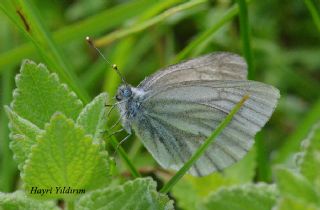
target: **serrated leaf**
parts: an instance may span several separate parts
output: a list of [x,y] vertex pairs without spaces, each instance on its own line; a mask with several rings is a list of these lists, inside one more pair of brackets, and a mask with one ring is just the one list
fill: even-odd
[[156,183],[150,178],[138,178],[132,181],[129,181],[122,185],[114,187],[111,187],[94,191],[81,197],[76,205],[76,209],[87,209],[122,210],[134,209],[153,210],[173,210],[173,203],[166,195],[158,193],[156,190]]
[[75,120],[82,109],[82,102],[77,97],[74,92],[70,91],[65,84],[60,84],[57,74],[50,74],[46,67],[42,64],[36,65],[33,61],[25,60],[21,67],[20,74],[16,76],[16,83],[17,87],[14,92],[13,97],[12,108],[18,115],[27,120],[28,120],[37,126],[42,129],[45,123],[49,121],[51,117],[55,112],[59,111],[65,114],[66,116]]
[[77,124],[82,126],[85,129],[86,133],[92,135],[95,143],[101,143],[102,132],[105,130],[106,123],[105,108],[106,110],[105,105],[108,97],[107,93],[101,93],[101,94],[97,96],[94,100],[85,106],[85,107],[81,112],[77,119]]
[[285,197],[279,200],[277,204],[272,210],[320,210],[320,208],[318,208],[314,205],[313,204],[309,204],[297,198],[293,198]]
[[[25,183],[25,188],[28,195],[32,195],[38,198],[74,198],[77,194],[60,193],[62,191],[57,191],[57,187],[69,189],[85,189],[86,192],[91,189],[96,189],[104,186],[108,183],[109,165],[106,153],[100,153],[99,145],[93,144],[91,136],[85,135],[84,130],[80,127],[75,125],[71,119],[67,119],[62,113],[55,113],[51,119],[49,124],[45,125],[45,131],[41,135],[37,137],[37,144],[31,149],[31,153],[24,167],[24,172],[22,177]],[[31,193],[37,189],[51,189],[51,194],[50,191],[43,195]]]
[[39,201],[29,198],[27,198],[25,194],[21,191],[17,191],[13,193],[4,193],[0,192],[0,209],[9,210],[28,210],[43,209],[54,210],[58,210],[61,209],[56,206],[55,202],[47,201]]
[[220,190],[208,196],[208,197],[204,204],[206,209],[210,210],[214,209],[215,210],[270,210],[275,203],[277,194],[278,194],[274,186],[272,186],[260,183],[261,184],[249,184],[238,186],[221,188]]
[[300,166],[301,173],[312,183],[314,184],[316,189],[320,189],[320,172],[319,168],[320,164],[320,124],[317,124],[313,129],[311,133],[307,139],[303,142],[304,146],[303,153],[303,157]]
[[306,178],[299,174],[288,170],[289,169],[279,168],[277,171],[277,182],[281,195],[285,196],[289,196],[319,205],[320,205],[320,197],[315,190],[312,185]]
[[14,153],[14,159],[17,161],[19,169],[21,172],[24,164],[29,154],[30,154],[31,148],[36,142],[36,136],[40,134],[42,131],[36,126],[30,122],[24,119],[19,116],[7,106],[5,106],[5,110],[9,119],[10,137],[12,141],[10,143],[10,147]]

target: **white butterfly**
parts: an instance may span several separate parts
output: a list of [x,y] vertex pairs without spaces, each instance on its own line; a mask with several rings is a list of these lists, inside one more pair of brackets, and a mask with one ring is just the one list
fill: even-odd
[[119,87],[116,97],[118,101],[117,105],[122,117],[122,123],[128,134],[133,129],[144,145],[160,165],[164,168],[179,170],[184,164],[231,110],[241,99],[244,95],[249,94],[250,97],[228,125],[204,154],[192,167],[189,171],[192,175],[201,176],[220,170],[236,162],[244,156],[253,145],[255,135],[265,124],[270,117],[276,106],[279,96],[279,92],[276,88],[259,82],[246,80],[247,76],[247,66],[244,60],[238,55],[223,52],[210,54],[167,67],[142,81],[136,88],[126,84]]

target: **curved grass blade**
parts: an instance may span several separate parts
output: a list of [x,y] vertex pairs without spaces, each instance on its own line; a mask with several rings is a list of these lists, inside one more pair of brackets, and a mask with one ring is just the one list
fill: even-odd
[[249,22],[248,17],[247,4],[245,0],[237,0],[239,8],[240,28],[241,35],[243,46],[244,55],[246,59],[248,66],[248,78],[249,80],[253,80],[255,75],[253,63],[253,56],[250,41],[250,33]]
[[304,1],[309,11],[316,26],[319,32],[320,32],[320,12],[318,11],[316,6],[313,0],[306,0]]

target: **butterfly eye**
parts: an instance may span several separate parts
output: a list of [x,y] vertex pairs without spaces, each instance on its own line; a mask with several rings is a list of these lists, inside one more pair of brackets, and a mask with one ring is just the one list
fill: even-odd
[[131,96],[132,92],[130,88],[126,88],[125,90],[124,88],[123,94],[126,98],[127,97]]

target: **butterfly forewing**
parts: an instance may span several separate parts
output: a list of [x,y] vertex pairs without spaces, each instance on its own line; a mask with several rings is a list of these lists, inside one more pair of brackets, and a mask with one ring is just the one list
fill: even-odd
[[178,64],[173,65],[166,68],[162,70],[158,71],[153,75],[145,79],[138,87],[144,90],[156,89],[170,84],[174,84],[180,82],[190,81],[197,80],[246,80],[247,76],[247,66],[243,58],[235,54],[224,52],[218,53],[213,53],[193,59],[187,60]]
[[133,127],[146,147],[153,156],[163,167],[177,170],[184,164],[231,110],[241,99],[245,94],[249,94],[250,98],[245,103],[238,113],[227,127],[205,153],[190,170],[191,174],[199,176],[206,175],[214,171],[220,170],[234,163],[243,157],[251,147],[253,143],[254,136],[268,120],[274,109],[279,95],[278,90],[268,85],[262,83],[251,81],[235,81],[231,80],[223,81],[198,80],[177,83],[149,91],[143,102],[143,116],[133,123]]

